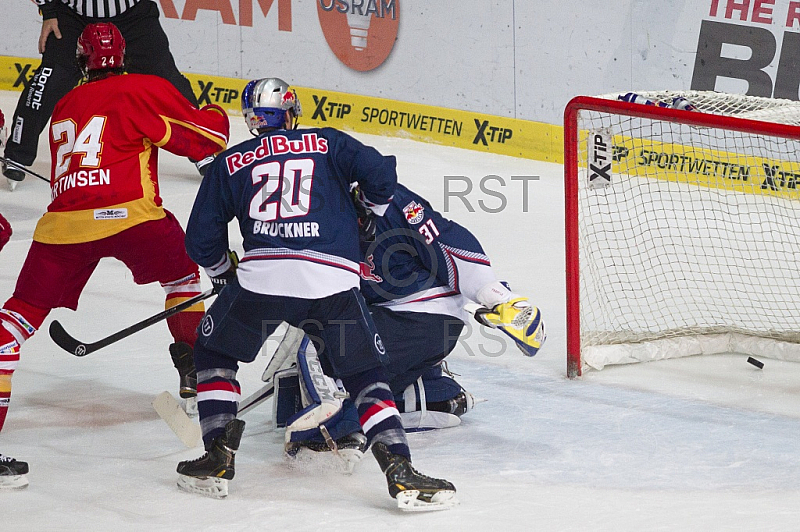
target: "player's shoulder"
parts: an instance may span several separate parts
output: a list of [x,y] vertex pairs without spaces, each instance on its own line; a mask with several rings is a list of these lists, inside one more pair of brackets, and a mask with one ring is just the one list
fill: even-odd
[[417,193],[411,190],[402,184],[398,182],[395,188],[393,196],[393,203],[397,205],[402,204],[401,207],[407,203],[412,201],[418,203],[427,208],[432,210],[432,207],[429,201]]
[[392,207],[387,211],[387,214],[391,213],[399,219],[403,219],[411,225],[416,225],[432,215],[438,215],[431,205],[426,199],[398,182],[394,191],[391,204]]
[[143,87],[150,91],[161,91],[178,92],[174,85],[163,77],[151,74],[135,73],[130,73],[114,77],[118,78],[118,83],[130,87],[142,88]]
[[314,128],[304,131],[315,131],[319,135],[323,137],[332,141],[345,140],[343,141],[352,140],[356,140],[351,135],[341,130],[335,128],[329,127],[323,127],[321,128]]
[[[258,158],[263,158],[269,154],[268,141],[269,135],[259,135],[228,146],[227,149],[218,154],[211,165],[224,165],[226,169],[225,174],[232,175],[253,162]],[[245,155],[249,153],[249,158]]]

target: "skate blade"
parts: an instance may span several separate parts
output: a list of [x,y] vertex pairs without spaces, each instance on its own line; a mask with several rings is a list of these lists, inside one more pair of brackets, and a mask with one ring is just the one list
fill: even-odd
[[29,484],[28,480],[27,475],[15,475],[7,476],[3,475],[5,476],[0,476],[0,490],[15,490],[22,489],[26,488]]
[[184,410],[189,417],[196,417],[199,415],[196,396],[194,397],[186,398],[183,404]]
[[444,490],[437,492],[431,497],[430,501],[426,501],[418,498],[420,493],[419,490],[406,490],[397,494],[396,498],[398,507],[400,509],[407,512],[420,512],[446,510],[458,505],[459,503],[455,496],[455,491],[451,490]]
[[419,432],[438,429],[451,428],[457,426],[461,423],[461,419],[456,415],[443,412],[433,411],[427,411],[423,412],[419,411],[401,413],[400,416],[403,427],[407,432]]
[[14,180],[7,178],[6,178],[8,185],[9,191],[13,192],[17,186],[18,185],[19,181]]
[[289,465],[293,469],[313,471],[327,471],[339,473],[346,475],[351,475],[357,465],[363,457],[364,453],[356,449],[338,449],[338,455],[328,451],[316,451],[306,448],[300,448],[294,454],[284,453]]
[[228,493],[228,480],[214,477],[197,478],[184,475],[179,475],[177,484],[179,488],[185,491],[219,499],[227,497]]

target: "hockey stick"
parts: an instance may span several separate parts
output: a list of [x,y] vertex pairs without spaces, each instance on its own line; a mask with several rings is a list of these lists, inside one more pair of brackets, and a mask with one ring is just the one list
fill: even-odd
[[[239,402],[237,416],[242,416],[267,400],[274,395],[274,375],[279,370],[289,361],[291,354],[296,354],[296,342],[299,335],[301,340],[304,334],[302,330],[289,326],[287,331],[264,372],[261,379],[267,383],[245,399]],[[185,445],[190,448],[195,446],[200,438],[200,425],[190,418],[180,406],[180,403],[166,390],[154,399],[153,406],[158,414]]]
[[64,350],[78,357],[82,357],[127,337],[139,331],[180,312],[210,297],[215,293],[212,289],[198,295],[111,335],[93,343],[85,343],[76,339],[66,332],[62,325],[56,319],[50,324],[49,333],[54,342]]
[[[198,422],[190,417],[182,407],[180,402],[168,391],[164,391],[153,399],[152,405],[159,416],[187,448],[193,448],[202,441],[202,431]],[[241,402],[236,416],[241,416],[271,397],[274,392],[274,385],[269,383]]]
[[238,414],[240,416],[246,413],[267,400],[274,394],[274,382],[269,382],[258,390],[239,403]]
[[47,178],[27,168],[4,157],[0,156],[0,160],[6,165],[10,167],[24,172],[30,175],[38,178],[48,183],[51,183],[50,179]]

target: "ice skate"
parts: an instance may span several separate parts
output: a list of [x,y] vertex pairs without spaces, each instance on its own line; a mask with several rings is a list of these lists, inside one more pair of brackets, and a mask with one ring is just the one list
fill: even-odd
[[29,470],[28,463],[16,460],[13,458],[0,454],[0,490],[21,489],[27,487],[29,483],[27,478],[27,474]]
[[[335,466],[340,472],[351,475],[355,467],[362,459],[367,449],[367,440],[365,435],[359,431],[334,440],[328,435],[325,442],[311,440],[307,441],[289,442],[285,443],[285,453],[288,458],[300,462],[316,462],[321,458],[327,458],[327,453],[332,455],[336,462]],[[324,430],[323,435],[328,433],[324,426],[320,426],[320,430]]]
[[179,395],[184,401],[184,409],[188,416],[197,416],[197,376],[193,358],[193,351],[190,345],[183,342],[178,342],[170,345],[169,350],[173,363],[179,374]]
[[486,399],[475,398],[472,394],[462,389],[462,391],[455,397],[447,401],[435,402],[431,402],[427,403],[427,409],[432,411],[443,412],[460,417],[474,409],[475,405],[486,401]]
[[245,424],[243,420],[233,419],[226,425],[224,434],[214,439],[208,447],[206,453],[198,459],[180,462],[176,470],[179,474],[178,487],[189,492],[197,493],[215,498],[225,498],[228,494],[228,481],[235,476],[235,453],[238,449],[244,429]]
[[372,447],[372,451],[387,479],[389,492],[397,501],[399,508],[405,511],[426,511],[447,509],[457,505],[458,501],[455,497],[456,490],[453,484],[446,480],[433,478],[423,475],[414,469],[409,459],[401,455],[392,454],[384,443],[374,443]]
[[2,164],[2,172],[5,177],[9,180],[9,185],[11,185],[11,181],[18,182],[25,180],[25,173],[23,170],[24,166],[9,159],[5,159],[5,160]]

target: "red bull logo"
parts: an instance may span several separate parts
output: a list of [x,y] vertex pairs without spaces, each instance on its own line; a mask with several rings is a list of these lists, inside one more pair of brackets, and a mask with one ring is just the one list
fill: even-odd
[[284,107],[287,104],[291,104],[293,105],[295,101],[295,96],[294,91],[290,90],[287,91],[287,92],[283,94],[281,103]]
[[375,268],[373,260],[373,254],[366,257],[364,262],[360,262],[360,277],[364,280],[369,281],[373,281],[377,283],[383,282],[382,278],[376,274],[373,273]]
[[403,208],[403,211],[407,220],[411,224],[418,224],[423,220],[424,216],[424,210],[423,206],[419,204],[413,201]]

